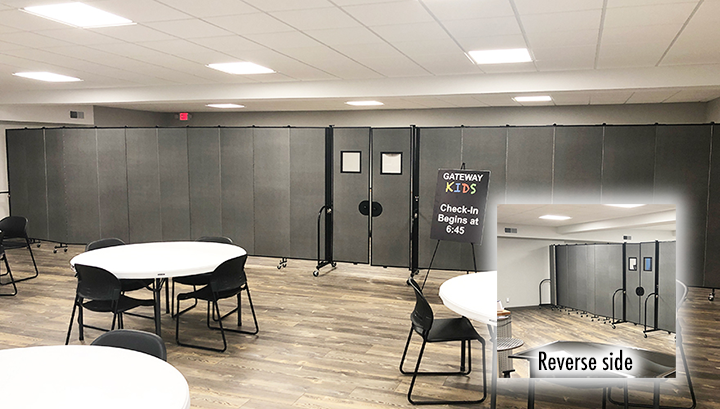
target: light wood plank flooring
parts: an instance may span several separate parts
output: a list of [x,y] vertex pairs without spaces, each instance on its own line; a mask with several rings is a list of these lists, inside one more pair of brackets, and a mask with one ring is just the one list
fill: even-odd
[[[208,352],[177,346],[174,340],[174,321],[168,313],[162,316],[163,333],[168,349],[168,361],[181,371],[189,383],[193,408],[325,408],[329,409],[411,407],[405,397],[411,379],[398,373],[398,364],[409,329],[409,316],[414,304],[414,295],[406,283],[408,270],[339,264],[335,270],[325,266],[319,277],[312,277],[315,261],[289,260],[287,268],[277,270],[278,259],[250,257],[247,267],[248,279],[260,326],[258,336],[228,334],[229,348],[225,353]],[[64,343],[76,282],[69,267],[69,259],[83,250],[80,246],[70,246],[68,252],[52,253],[53,244],[44,242],[40,248],[34,248],[41,275],[36,279],[20,283],[17,297],[0,297],[0,349]],[[706,289],[691,289],[688,300],[680,313],[685,331],[685,343],[700,408],[720,408],[720,341],[718,324],[720,302],[708,302]],[[641,328],[624,325],[615,330],[586,318],[547,309],[525,308],[513,312],[514,335],[524,339],[527,345],[537,345],[557,339],[572,326],[573,335],[606,342],[642,338]],[[480,349],[476,343],[473,356],[473,373],[466,377],[420,378],[416,387],[421,397],[470,398],[482,389]],[[537,389],[537,408],[600,408],[602,390],[569,388],[539,381]],[[527,380],[517,378],[499,381],[498,408],[525,408]],[[201,341],[220,341],[218,332],[207,330],[204,323],[206,309],[202,305],[183,319],[183,336]],[[426,353],[427,370],[453,367],[459,361],[457,345],[432,345]],[[438,317],[454,316],[442,304],[437,294],[438,285],[458,272],[432,271],[425,291]],[[676,379],[663,383],[664,404],[683,404],[687,402],[687,391],[681,371]],[[32,269],[26,249],[7,250],[15,277],[25,277]],[[672,349],[673,335],[654,333],[640,344]],[[632,383],[631,398],[647,402],[650,382]],[[152,320],[126,316],[125,327],[153,331]],[[109,324],[109,316],[87,313],[87,321],[102,326]],[[89,344],[99,333],[87,329],[85,344]],[[478,325],[478,331],[488,340],[487,329]],[[78,344],[77,331],[73,331],[71,344]],[[409,356],[414,357],[418,350],[417,341]],[[525,369],[516,363],[520,377]],[[0,291],[9,291],[9,286],[1,286]],[[250,316],[246,315],[243,322],[250,323]],[[490,407],[488,401],[478,407]]]

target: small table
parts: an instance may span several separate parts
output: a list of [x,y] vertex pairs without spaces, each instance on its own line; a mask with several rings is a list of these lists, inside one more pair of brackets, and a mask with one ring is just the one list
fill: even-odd
[[[528,409],[534,408],[535,378],[573,379],[573,382],[578,383],[582,380],[586,380],[589,386],[596,386],[593,380],[607,379],[650,378],[665,378],[675,373],[675,356],[669,354],[637,348],[619,346],[593,342],[563,341],[558,341],[538,347],[529,349],[510,356],[512,358],[529,360],[530,378],[528,389]],[[585,370],[561,371],[539,371],[540,352],[545,352],[546,362],[548,357],[576,358],[574,357],[596,358],[598,369],[594,371]],[[632,366],[631,370],[612,368],[606,370],[602,369],[604,360],[614,354],[612,359],[617,359],[620,349],[624,354],[624,359],[631,358]],[[652,407],[659,408],[659,389],[656,384],[654,392],[654,402]]]
[[[440,286],[439,295],[446,307],[455,312],[470,319],[486,324],[494,345],[496,344],[495,328],[497,324],[497,271],[473,273],[454,277],[446,281]],[[497,349],[495,345],[492,354],[491,408],[496,408],[497,386],[497,370],[498,364]]]
[[155,332],[161,336],[161,323],[160,292],[163,280],[169,278],[194,275],[211,272],[221,264],[227,260],[248,254],[242,247],[222,243],[187,241],[158,242],[123,245],[103,248],[82,253],[71,259],[70,263],[73,267],[78,264],[102,268],[112,273],[119,279],[155,279],[154,298]]
[[190,398],[188,384],[182,374],[173,366],[162,360],[150,355],[126,349],[98,346],[71,345],[67,346],[45,346],[0,350],[0,361],[3,369],[0,373],[0,384],[2,388],[0,395],[0,407],[30,409],[94,409],[98,408],[109,409],[190,409]]

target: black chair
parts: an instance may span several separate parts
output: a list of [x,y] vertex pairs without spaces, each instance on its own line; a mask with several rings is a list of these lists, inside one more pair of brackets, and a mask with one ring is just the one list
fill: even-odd
[[107,332],[101,335],[92,342],[91,345],[114,347],[127,349],[145,353],[167,361],[167,352],[165,344],[161,337],[153,333],[129,329],[118,329]]
[[105,329],[83,324],[83,310],[87,309],[96,312],[109,312],[113,314],[113,318],[110,330],[114,329],[117,321],[119,329],[123,329],[123,313],[139,306],[153,306],[155,301],[137,299],[123,295],[120,280],[108,271],[101,268],[76,264],[75,268],[78,281],[75,299],[69,325],[65,344],[69,344],[73,321],[77,308],[80,307],[78,311],[79,339],[84,341],[84,328],[90,328],[102,331],[108,331]]
[[[175,283],[180,284],[193,286],[193,290],[196,290],[198,286],[208,285],[211,273],[211,272],[188,276],[176,277],[172,279],[172,295],[170,296],[166,293],[166,299],[173,300],[171,307],[170,306],[171,311],[174,311]],[[234,244],[231,238],[219,236],[204,236],[194,240],[198,242],[210,242],[233,245]],[[186,309],[187,310],[194,308],[197,304],[197,299],[194,304]],[[216,320],[215,317],[213,310],[213,319]]]
[[7,285],[11,284],[13,288],[13,293],[0,293],[0,296],[15,296],[17,293],[17,287],[7,260],[5,252],[3,243],[4,237],[4,232],[0,231],[0,258],[4,261],[6,268],[7,272],[3,274],[0,274],[0,278],[1,277],[8,274],[10,281],[6,283],[0,283],[3,285]]
[[[466,404],[483,402],[487,396],[487,385],[485,361],[485,340],[477,333],[472,324],[466,317],[462,317],[446,319],[434,319],[433,311],[415,280],[411,278],[408,282],[415,292],[416,298],[416,304],[411,316],[412,324],[400,365],[400,372],[406,375],[413,375],[407,397],[409,402],[415,405],[430,404]],[[470,341],[477,340],[482,344],[483,378],[483,397],[477,400],[443,401],[439,400],[423,401],[413,400],[412,395],[417,376],[428,375],[468,375],[472,369],[471,348]],[[419,370],[424,351],[427,343],[448,342],[457,341],[461,342],[460,359],[460,370],[455,372],[420,372]],[[404,370],[403,367],[413,333],[418,333],[423,340],[417,360],[414,371],[410,372]],[[466,350],[467,352],[467,365],[466,362]]]
[[[121,279],[122,290],[123,292],[139,290],[139,289],[146,288],[152,290],[151,287],[153,283],[153,279]],[[124,241],[118,238],[103,238],[105,239],[100,239],[87,244],[84,251],[90,251],[102,248],[118,246],[127,244]]]
[[[177,295],[176,325],[176,341],[179,345],[221,352],[227,349],[225,331],[255,335],[259,332],[258,325],[247,282],[244,266],[247,259],[247,254],[226,261],[219,265],[210,275],[208,285],[188,293],[181,293]],[[207,326],[211,329],[220,330],[223,342],[223,349],[199,345],[184,343],[179,340],[181,316],[189,310],[181,311],[180,301],[191,299],[208,301],[207,316]],[[255,327],[254,331],[224,328],[222,320],[231,314],[237,312],[238,321],[237,326],[242,327],[241,300],[241,294],[244,290],[247,294],[248,302],[251,309]],[[237,307],[223,316],[220,312],[218,300],[237,296]],[[213,312],[217,314],[219,327],[210,326],[211,316],[210,318],[211,303]]]
[[33,264],[35,272],[33,275],[19,279],[13,280],[14,283],[29,280],[37,277],[39,273],[32,249],[32,246],[29,238],[27,234],[27,218],[20,216],[9,216],[0,220],[0,231],[3,231],[5,240],[4,245],[6,249],[27,248],[30,254]]

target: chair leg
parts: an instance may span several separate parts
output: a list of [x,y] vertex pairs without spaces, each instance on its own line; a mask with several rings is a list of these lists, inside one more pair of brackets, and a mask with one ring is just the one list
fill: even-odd
[[13,288],[13,292],[11,293],[4,293],[0,294],[0,296],[13,296],[17,295],[18,291],[17,290],[16,282],[12,274],[9,264],[5,255],[3,253],[2,257],[4,261],[6,267],[7,273],[1,275],[9,275],[10,281],[6,283],[0,283],[0,285],[6,285],[11,284]]
[[[29,240],[29,238],[26,238],[26,246],[30,254],[33,264],[35,273],[33,275],[19,279],[13,281],[16,283],[29,280],[38,277],[39,274],[35,258],[31,248],[32,248],[32,246]],[[6,266],[7,264],[7,259],[6,261]],[[23,247],[19,247],[20,249]]]
[[410,331],[401,360],[399,369],[402,374],[407,375],[412,374],[412,372],[408,372],[403,369],[403,365],[407,354],[410,343],[414,331],[411,327]]
[[66,338],[65,345],[68,345],[71,334],[72,327],[73,321],[77,307],[77,297],[76,295],[74,302],[69,324]]
[[[220,326],[219,328],[221,332],[223,341],[223,349],[216,348],[200,345],[181,342],[179,338],[179,328],[180,324],[181,316],[190,310],[192,307],[181,310],[180,308],[181,306],[179,298],[176,302],[176,312],[175,316],[176,322],[176,331],[175,335],[176,343],[181,346],[185,346],[200,349],[219,352],[224,352],[227,348],[227,344],[221,320],[219,322]],[[210,314],[210,305],[208,305],[207,318],[208,323],[208,327],[213,328],[209,326]],[[219,317],[219,309],[217,302],[213,302],[213,306],[217,311]]]
[[[238,333],[253,335],[257,334],[259,332],[259,328],[257,319],[253,304],[250,295],[249,288],[246,287],[245,289],[252,314],[255,327],[252,331],[237,329],[226,328],[223,330]],[[241,307],[239,303],[238,306],[234,309],[224,315],[220,315],[219,306],[217,312],[219,319],[215,321],[219,322],[233,313],[236,312],[239,314],[241,313]],[[210,321],[208,319],[207,324],[210,329],[218,330],[218,327],[214,327],[210,325]],[[213,309],[213,316],[215,313],[215,309]],[[241,322],[239,317],[237,322]],[[238,301],[240,300],[238,297]]]
[[78,304],[79,306],[78,315],[79,339],[80,341],[84,341],[84,329],[85,327],[83,318],[83,313],[82,298],[78,298]]

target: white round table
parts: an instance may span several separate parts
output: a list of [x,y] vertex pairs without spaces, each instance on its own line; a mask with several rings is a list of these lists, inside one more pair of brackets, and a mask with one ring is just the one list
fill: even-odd
[[85,252],[74,257],[69,261],[72,267],[78,264],[102,268],[110,272],[120,279],[155,279],[154,295],[155,307],[155,324],[156,334],[161,335],[160,314],[160,292],[163,279],[183,276],[187,276],[211,272],[221,264],[227,260],[248,254],[243,248],[235,245],[211,242],[184,241],[174,242],[155,242],[123,245],[103,248]]
[[497,386],[497,376],[498,366],[496,333],[495,328],[497,324],[497,271],[489,271],[462,275],[454,277],[446,281],[440,286],[439,295],[444,305],[453,311],[470,319],[486,324],[492,339],[493,347],[492,355],[491,390],[491,409],[496,408]]
[[187,381],[179,371],[165,361],[144,353],[114,347],[73,345],[69,346],[45,346],[0,350],[0,360],[2,367],[0,374],[0,384],[2,388],[0,395],[0,407],[11,409],[98,409],[190,409],[190,399]]

